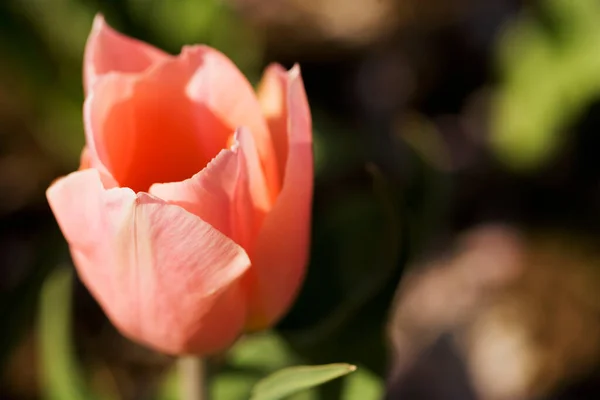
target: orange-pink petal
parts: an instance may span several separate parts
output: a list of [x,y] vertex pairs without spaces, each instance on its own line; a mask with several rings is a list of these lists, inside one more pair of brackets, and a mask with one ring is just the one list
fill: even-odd
[[268,194],[253,138],[247,129],[240,128],[235,137],[235,142],[232,149],[222,150],[216,158],[203,170],[189,179],[179,182],[153,185],[150,189],[150,193],[170,203],[179,205],[208,223],[246,249],[250,249],[267,210],[270,205],[264,202],[268,200]]
[[286,80],[285,91],[288,112],[287,131],[288,152],[282,189],[272,209],[265,219],[252,255],[253,266],[245,278],[251,288],[249,329],[260,329],[273,323],[288,309],[296,295],[303,279],[309,253],[309,247],[313,185],[313,160],[311,116],[299,68],[295,66],[290,71]]
[[179,57],[168,59],[141,74],[134,75],[122,74],[110,74],[99,80],[88,96],[84,109],[87,143],[91,152],[95,152],[102,163],[121,186],[129,187],[136,191],[147,191],[153,183],[177,182],[189,178],[199,171],[225,147],[234,130],[216,115],[199,99],[194,99],[188,95],[189,84],[204,67],[205,59],[204,47],[186,48]]
[[230,345],[240,333],[245,321],[246,312],[240,278],[250,266],[249,258],[244,250],[209,224],[178,206],[167,204],[156,197],[122,188],[104,189],[97,169],[88,169],[72,173],[56,182],[47,190],[47,197],[61,229],[68,242],[79,274],[113,323],[125,334],[158,350],[172,354],[187,353],[207,354],[219,351]]
[[267,67],[264,73],[257,92],[259,102],[264,116],[267,122],[277,161],[279,178],[283,181],[287,161],[288,147],[288,121],[287,98],[288,73],[280,64],[272,64]]
[[80,165],[79,170],[86,170],[84,169],[92,168],[92,164],[93,162],[92,157],[93,157],[89,150],[85,145],[80,156]]
[[204,62],[202,67],[190,82],[188,89],[189,96],[199,103],[204,104],[233,130],[242,127],[248,128],[254,137],[269,190],[271,200],[276,197],[280,189],[280,184],[277,167],[277,162],[267,125],[263,116],[253,88],[245,77],[233,63],[230,59],[220,52],[207,46],[200,46],[193,49],[202,49]]
[[84,58],[84,88],[86,92],[90,90],[97,79],[101,76],[111,72],[130,73],[139,73],[144,71],[154,64],[162,61],[171,56],[157,48],[139,40],[124,35],[116,31],[109,26],[101,14],[97,14],[94,20],[92,29],[86,44]]
[[246,168],[246,177],[250,195],[250,200],[253,208],[262,213],[269,211],[272,206],[266,177],[261,166],[261,161],[259,151],[254,137],[248,129],[241,127],[236,134],[235,139],[239,145],[240,149]]

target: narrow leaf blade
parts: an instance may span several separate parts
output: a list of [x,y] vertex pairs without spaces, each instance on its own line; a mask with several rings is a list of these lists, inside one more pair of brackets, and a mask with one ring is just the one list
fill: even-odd
[[257,383],[253,390],[251,400],[279,400],[304,390],[312,388],[348,374],[356,370],[354,365],[341,363],[316,366],[297,366],[282,369],[268,376]]
[[76,357],[71,329],[72,325],[72,285],[75,273],[69,268],[57,267],[49,276],[44,283],[40,297],[39,310],[39,334],[41,357],[41,375],[44,382],[44,398],[50,400],[100,400],[101,398],[95,395],[88,386]]

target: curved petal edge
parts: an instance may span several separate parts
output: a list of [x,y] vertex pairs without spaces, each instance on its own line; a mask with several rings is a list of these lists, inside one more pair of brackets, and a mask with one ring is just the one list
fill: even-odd
[[310,111],[299,68],[296,64],[288,73],[284,92],[287,103],[287,135],[288,151],[282,190],[272,209],[265,219],[252,257],[253,267],[249,272],[246,279],[250,280],[250,318],[246,328],[252,330],[264,328],[280,318],[287,310],[296,296],[304,277],[306,266],[308,261],[311,223],[311,214],[313,190],[313,169],[312,126]]
[[244,294],[239,281],[250,266],[250,261],[245,251],[207,223],[177,206],[171,205],[146,193],[138,193],[122,188],[104,189],[99,172],[93,168],[73,173],[55,182],[47,191],[48,201],[68,242],[80,277],[96,298],[110,319],[124,334],[160,351],[172,354],[190,353],[208,354],[220,351],[232,344],[242,331],[246,318]]
[[88,92],[99,77],[111,72],[134,73],[142,72],[153,64],[162,60],[170,55],[155,47],[141,41],[122,34],[111,28],[106,22],[103,14],[97,14],[94,19],[91,31],[85,47],[84,58],[84,90]]

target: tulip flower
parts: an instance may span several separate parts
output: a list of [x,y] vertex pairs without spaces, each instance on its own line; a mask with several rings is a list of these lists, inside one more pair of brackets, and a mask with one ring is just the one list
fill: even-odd
[[55,181],[46,192],[49,204],[68,243],[78,274],[115,326],[126,336],[165,353],[204,355],[219,352],[231,345],[243,332],[263,329],[277,322],[292,304],[303,278],[308,256],[313,180],[313,164],[311,116],[298,65],[287,71],[279,65],[268,66],[256,93],[245,77],[225,55],[207,46],[185,46],[177,57],[111,29],[99,14],[95,20],[86,45],[84,60],[84,87],[86,94],[83,114],[86,140],[79,170]]

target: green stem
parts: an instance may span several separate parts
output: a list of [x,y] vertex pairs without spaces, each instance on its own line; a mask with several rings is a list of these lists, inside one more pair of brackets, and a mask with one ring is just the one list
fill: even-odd
[[209,392],[207,374],[207,368],[206,361],[200,357],[188,356],[178,358],[178,364],[180,384],[180,392],[183,400],[209,400]]

